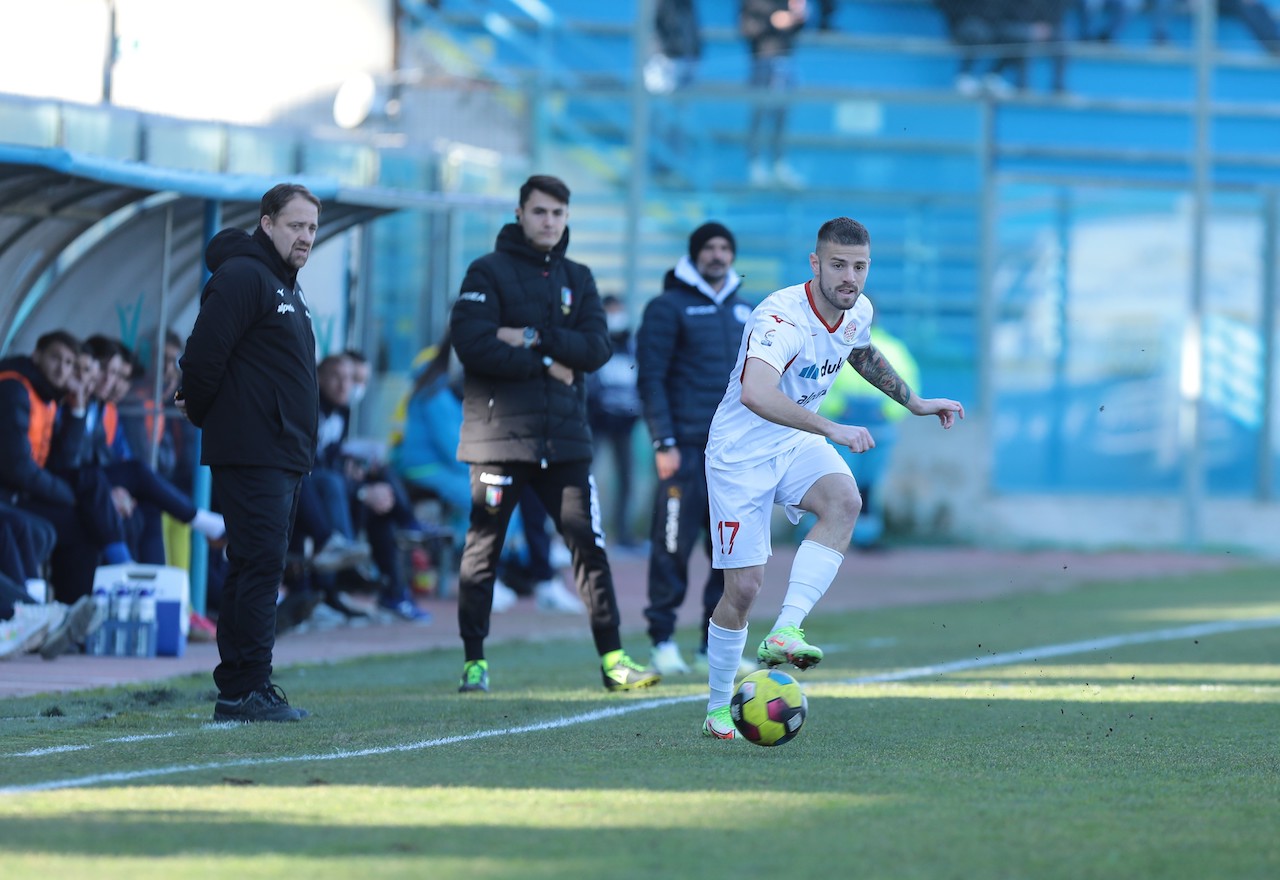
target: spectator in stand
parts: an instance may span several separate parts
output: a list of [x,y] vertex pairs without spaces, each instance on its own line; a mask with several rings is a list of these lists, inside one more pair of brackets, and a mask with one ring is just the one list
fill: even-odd
[[835,30],[834,20],[838,5],[837,0],[818,0],[819,15],[817,26],[820,31],[828,31]]
[[79,649],[102,621],[95,618],[95,606],[90,596],[82,596],[71,606],[55,601],[46,601],[43,568],[48,562],[56,542],[56,531],[49,522],[0,501],[0,661],[25,652],[38,651],[45,660],[53,660],[65,653]]
[[[695,79],[703,48],[701,32],[694,0],[659,0],[655,12],[655,35],[659,49],[647,62],[644,73],[646,89],[655,94],[664,95],[687,88]],[[655,142],[665,145],[667,155],[657,154],[654,159],[655,173],[661,175],[677,171],[687,147],[688,105],[678,101],[667,107],[654,101],[652,126]]]
[[753,106],[747,144],[750,183],[754,186],[780,186],[794,188],[803,186],[803,179],[783,157],[783,139],[786,122],[787,94],[797,84],[793,56],[795,37],[803,27],[807,14],[806,0],[741,0],[739,21],[740,33],[747,43],[752,56],[750,86],[765,92]]
[[425,350],[425,360],[403,405],[402,429],[398,436],[393,436],[390,454],[391,465],[407,484],[435,496],[444,509],[445,520],[457,536],[465,534],[471,501],[469,467],[455,458],[462,421],[461,368],[453,354],[447,330],[439,344]]
[[61,415],[55,447],[56,470],[60,472],[100,467],[108,480],[117,508],[129,522],[135,560],[149,564],[166,565],[161,512],[195,529],[218,547],[224,543],[225,525],[221,515],[195,506],[189,496],[159,475],[146,463],[133,456],[121,427],[117,403],[128,391],[132,357],[119,342],[96,334],[85,342],[85,346],[99,365],[97,384],[77,396],[75,407]]
[[[456,458],[462,423],[462,371],[446,331],[439,345],[427,349],[426,361],[404,406],[403,433],[393,440],[391,459],[396,472],[409,484],[434,494],[440,501],[460,546],[466,531],[471,509],[470,467]],[[551,538],[546,529],[547,515],[535,492],[526,488],[509,525],[499,568],[508,577],[517,576],[529,586],[524,592],[533,594],[538,608],[552,612],[583,613],[585,607],[556,574],[551,561]],[[518,600],[520,593],[498,576],[495,581],[491,610],[495,613],[506,613]],[[520,534],[524,540],[523,554],[513,537]]]
[[602,297],[612,349],[609,361],[587,379],[588,409],[595,448],[595,461],[599,463],[606,448],[616,481],[610,496],[606,535],[612,532],[617,546],[632,547],[637,543],[628,521],[633,481],[633,464],[632,443],[641,408],[637,385],[635,346],[625,305],[617,296],[611,294]]
[[348,349],[342,352],[351,364],[352,382],[350,393],[350,407],[355,407],[363,400],[367,393],[372,371],[371,366],[366,356],[361,352],[355,349]]
[[[1065,55],[1062,51],[1063,21],[1068,0],[934,0],[935,5],[944,16],[953,41],[964,49],[957,72],[956,87],[963,95],[976,96],[985,91],[994,97],[1006,97],[1028,86],[1028,56],[1039,51],[1036,46],[1046,46],[1052,69],[1052,90],[1061,93],[1065,88]],[[979,62],[993,56],[990,67],[980,80],[977,71]]]
[[99,468],[83,468],[59,475],[49,470],[60,401],[71,388],[77,398],[67,405],[72,416],[84,414],[77,411],[77,401],[87,399],[88,391],[74,378],[80,343],[66,331],[56,330],[39,337],[33,355],[0,360],[0,409],[7,417],[0,421],[0,492],[21,509],[49,521],[57,532],[57,541],[49,563],[56,597],[69,604],[91,593],[94,573],[101,557],[108,563],[131,562],[122,516],[112,497],[110,484]]
[[[1081,40],[1111,43],[1124,28],[1132,15],[1140,11],[1144,5],[1143,0],[1076,0],[1075,4],[1078,22],[1078,33]],[[1173,0],[1151,0],[1150,5],[1152,41],[1159,45],[1166,43],[1169,37],[1168,20]]]
[[372,557],[381,579],[378,603],[381,608],[403,619],[418,623],[429,623],[432,615],[412,602],[403,559],[397,540],[397,533],[421,534],[426,531],[414,516],[404,486],[383,461],[347,455],[342,446],[349,433],[353,362],[346,353],[324,357],[317,369],[320,396],[320,429],[313,477],[327,477],[341,487],[343,502],[351,512],[352,536],[362,530],[367,534]]
[[1263,48],[1271,55],[1280,57],[1280,23],[1275,12],[1265,0],[1218,0],[1219,15],[1238,17]]
[[[702,545],[711,557],[704,451],[713,413],[723,396],[750,308],[739,296],[741,278],[733,268],[737,242],[729,229],[716,221],[697,227],[689,237],[688,251],[664,277],[662,293],[647,304],[637,338],[638,385],[651,438],[657,478],[652,506],[646,616],[653,650],[651,663],[662,675],[691,672],[673,639],[679,610],[687,595],[689,563],[695,546]],[[708,621],[724,590],[724,572],[712,568],[703,587],[698,657],[705,662]]]
[[652,91],[668,92],[685,88],[695,80],[703,48],[701,32],[695,0],[658,0],[655,16],[655,34],[661,55],[670,69],[662,74],[662,83],[650,83]]

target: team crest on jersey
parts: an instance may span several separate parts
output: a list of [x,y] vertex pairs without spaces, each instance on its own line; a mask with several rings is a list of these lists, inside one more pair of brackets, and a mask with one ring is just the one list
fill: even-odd
[[845,342],[852,342],[856,337],[858,330],[857,325],[855,321],[849,320],[846,323],[843,333],[843,338]]
[[491,511],[495,511],[501,506],[504,490],[498,486],[488,486],[485,490],[485,504]]
[[563,314],[567,315],[570,313],[573,303],[573,291],[566,286],[561,288],[561,309]]

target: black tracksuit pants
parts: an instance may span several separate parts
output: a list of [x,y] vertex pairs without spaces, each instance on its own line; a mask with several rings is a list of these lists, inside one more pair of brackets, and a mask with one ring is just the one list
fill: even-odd
[[469,527],[460,564],[458,619],[466,660],[484,659],[484,641],[489,633],[494,581],[509,521],[526,485],[536,493],[571,553],[577,591],[589,610],[590,626],[599,654],[620,648],[619,616],[611,571],[605,549],[599,501],[589,461],[553,463],[544,469],[533,463],[514,462],[470,465],[472,501]]
[[[648,606],[645,611],[650,639],[655,645],[670,639],[675,629],[678,611],[687,594],[690,557],[695,546],[702,543],[710,559],[711,551],[708,493],[705,470],[705,450],[698,446],[679,446],[680,466],[676,474],[656,485],[651,529],[648,580]],[[724,570],[711,568],[703,590],[703,611],[701,621],[701,650],[706,648],[708,622],[724,591]]]
[[228,543],[226,551],[229,563],[220,601],[217,632],[220,661],[212,674],[221,696],[233,699],[270,682],[276,623],[276,604],[297,504],[302,474],[277,468],[213,466],[212,489],[225,519]]

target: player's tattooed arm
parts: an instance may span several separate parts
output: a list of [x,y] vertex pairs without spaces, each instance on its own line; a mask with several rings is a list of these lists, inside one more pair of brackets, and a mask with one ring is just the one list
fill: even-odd
[[873,344],[865,348],[854,348],[848,356],[848,362],[862,377],[889,397],[905,407],[913,396],[912,390],[878,349]]

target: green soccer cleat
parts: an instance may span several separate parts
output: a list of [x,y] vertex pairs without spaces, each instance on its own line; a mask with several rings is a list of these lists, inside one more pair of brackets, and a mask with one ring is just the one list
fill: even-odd
[[725,706],[708,713],[702,727],[702,736],[724,740],[739,739],[740,735],[732,720],[729,707]]
[[604,685],[609,691],[632,690],[656,685],[661,679],[661,674],[650,668],[641,666],[633,661],[622,649],[609,652],[602,657],[602,674]]
[[489,692],[489,681],[487,660],[480,660],[470,660],[465,662],[458,692]]
[[817,665],[823,658],[822,649],[805,642],[803,630],[794,626],[786,626],[771,632],[761,643],[757,652],[757,657],[760,663],[772,668],[785,662],[803,670]]

